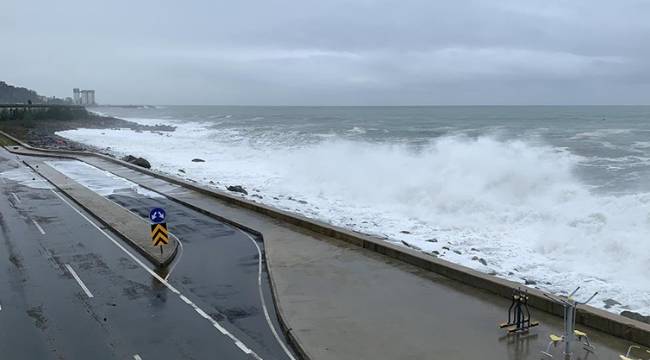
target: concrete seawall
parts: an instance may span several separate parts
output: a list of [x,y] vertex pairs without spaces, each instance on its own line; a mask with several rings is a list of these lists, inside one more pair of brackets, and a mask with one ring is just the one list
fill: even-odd
[[[123,166],[218,199],[227,203],[250,210],[310,231],[350,243],[435,273],[506,298],[511,297],[513,288],[524,287],[520,284],[481,273],[466,267],[451,263],[420,252],[390,244],[383,240],[337,227],[250,201],[219,191],[167,175],[144,169],[105,155],[86,152],[64,151],[35,149],[17,139],[3,133],[6,136],[23,145],[22,147],[8,147],[9,151],[27,155],[45,155],[75,158],[83,161],[83,157],[95,157],[110,161]],[[650,347],[650,325],[588,306],[579,306],[577,316],[577,322],[609,334]],[[532,288],[529,290],[531,306],[558,316],[562,316],[562,307],[546,298],[543,292]]]

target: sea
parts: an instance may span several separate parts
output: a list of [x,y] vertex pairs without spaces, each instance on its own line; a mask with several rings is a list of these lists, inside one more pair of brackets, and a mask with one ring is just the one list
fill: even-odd
[[650,315],[650,106],[477,106],[349,107],[177,106],[148,106],[144,107],[98,107],[90,110],[146,125],[165,124],[176,126],[174,132],[153,132],[124,129],[80,129],[58,132],[60,136],[103,149],[118,156],[130,154],[147,158],[155,169],[223,190],[229,185],[242,185],[248,192],[245,198],[367,234],[487,273],[559,294],[567,294],[579,286],[578,301],[599,292],[590,305],[617,313],[628,310]]

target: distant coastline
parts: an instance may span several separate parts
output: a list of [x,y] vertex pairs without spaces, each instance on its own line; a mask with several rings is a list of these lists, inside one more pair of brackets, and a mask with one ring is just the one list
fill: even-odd
[[118,105],[110,104],[98,104],[91,107],[96,108],[103,108],[101,107],[108,108],[117,108],[134,109],[138,109],[155,108],[153,107],[155,106],[142,104],[143,105],[133,104]]
[[34,108],[28,108],[15,111],[0,108],[0,130],[4,131],[23,140],[33,146],[56,149],[75,150],[98,150],[93,147],[72,141],[56,135],[56,132],[81,128],[104,129],[126,128],[136,131],[154,131],[159,132],[174,131],[175,127],[167,125],[144,125],[114,117],[99,115],[89,111],[85,107],[75,106],[56,106],[38,105]]

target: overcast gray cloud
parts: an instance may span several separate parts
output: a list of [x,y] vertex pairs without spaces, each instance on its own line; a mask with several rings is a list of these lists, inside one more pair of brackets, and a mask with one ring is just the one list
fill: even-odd
[[101,103],[203,104],[388,105],[417,104],[650,104],[650,1],[550,0],[435,1],[431,0],[405,1],[341,0],[305,1],[109,1],[97,3],[87,0],[25,2],[4,0],[0,7],[0,79],[39,90],[44,95],[68,96],[72,87],[94,88]]

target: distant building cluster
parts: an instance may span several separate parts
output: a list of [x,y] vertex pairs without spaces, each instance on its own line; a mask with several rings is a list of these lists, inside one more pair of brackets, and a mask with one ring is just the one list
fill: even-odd
[[96,105],[95,98],[95,90],[81,90],[78,88],[73,88],[73,103],[77,105],[84,105],[91,106]]

